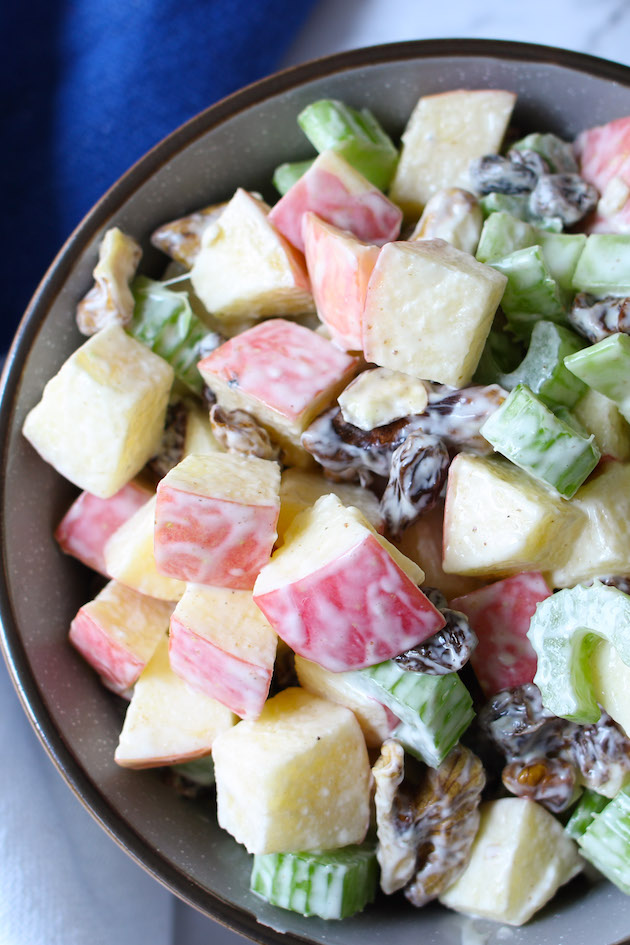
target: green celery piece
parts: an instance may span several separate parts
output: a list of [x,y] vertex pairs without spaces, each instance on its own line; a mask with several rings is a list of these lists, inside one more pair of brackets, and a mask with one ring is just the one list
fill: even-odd
[[524,384],[519,384],[509,395],[501,406],[493,412],[480,429],[481,434],[492,444],[495,450],[540,481],[554,489],[564,498],[571,498],[600,460],[600,453],[594,442],[593,436],[583,437],[559,418]]
[[528,338],[536,321],[542,318],[564,324],[567,320],[562,291],[551,275],[540,246],[532,245],[515,251],[489,263],[492,267],[505,274],[508,279],[501,305],[511,328],[518,337]]
[[578,173],[579,169],[573,153],[571,144],[550,133],[531,133],[511,146],[514,150],[531,150],[536,152],[547,162],[552,173]]
[[500,383],[499,378],[515,370],[518,364],[522,361],[524,354],[524,348],[510,333],[493,328],[489,333],[473,378],[475,383],[486,385]]
[[170,766],[174,772],[203,787],[209,787],[215,783],[214,766],[211,754],[201,758]]
[[565,358],[565,364],[569,371],[590,387],[604,395],[617,404],[622,415],[630,422],[630,335],[623,333],[616,333]]
[[630,234],[590,234],[587,239],[574,272],[572,283],[574,290],[582,291],[601,296],[609,294],[630,295]]
[[325,919],[340,919],[347,918],[359,912],[376,897],[378,869],[374,843],[365,843],[360,846],[356,845],[322,852],[308,852],[255,854],[249,888],[261,898],[273,905],[307,916],[318,916]]
[[570,818],[565,827],[566,833],[575,840],[579,840],[598,814],[610,803],[610,799],[590,789],[586,789],[583,793]]
[[322,99],[307,106],[298,116],[298,123],[318,153],[331,149],[342,155],[349,163],[378,188],[386,190],[392,180],[398,160],[398,150],[371,112],[365,108],[358,110],[348,106],[341,101],[330,99]]
[[573,279],[576,267],[587,241],[586,234],[573,234],[554,232],[547,232],[539,228],[537,241],[541,247],[545,261],[551,275],[562,289],[572,297],[574,293],[573,288]]
[[580,435],[586,438],[590,436],[590,432],[586,428],[575,415],[567,406],[561,404],[553,406],[552,407],[554,414],[574,430]]
[[484,218],[488,218],[492,214],[499,212],[506,212],[519,219],[525,221],[529,220],[529,208],[528,210],[529,199],[529,195],[513,195],[503,194],[496,192],[492,192],[479,198],[479,202]]
[[503,257],[517,250],[531,246],[539,242],[537,228],[507,212],[498,211],[492,214],[485,220],[480,237],[476,253],[477,260],[483,263],[490,263]]
[[282,197],[293,186],[313,164],[314,159],[311,159],[302,161],[283,163],[275,169],[272,180],[273,184]]
[[586,341],[574,332],[547,320],[541,320],[534,325],[529,348],[525,357],[521,364],[511,372],[498,375],[496,382],[509,391],[521,384],[526,385],[543,403],[552,408],[558,405],[573,406],[585,392],[587,388],[564,364],[564,358],[585,347]]
[[630,596],[615,588],[596,581],[587,587],[581,585],[559,591],[537,605],[527,635],[537,656],[537,671],[534,681],[540,690],[544,706],[555,715],[582,724],[592,724],[600,718],[600,710],[593,692],[591,665],[591,658],[600,638],[605,639],[616,649],[621,660],[630,666]]
[[208,329],[193,312],[186,292],[177,292],[159,282],[144,276],[138,276],[131,287],[135,302],[133,317],[127,328],[128,332],[170,363],[177,377],[198,395],[203,387],[203,381],[197,369],[200,344],[208,334]]
[[358,671],[353,674],[353,683],[364,692],[388,707],[403,723],[395,730],[394,737],[399,738],[405,749],[429,766],[437,768],[455,745],[474,717],[472,698],[456,672],[438,676],[404,670],[392,659]]
[[588,860],[606,877],[625,893],[630,895],[630,788],[625,786],[593,819],[591,823],[577,840],[582,855]]

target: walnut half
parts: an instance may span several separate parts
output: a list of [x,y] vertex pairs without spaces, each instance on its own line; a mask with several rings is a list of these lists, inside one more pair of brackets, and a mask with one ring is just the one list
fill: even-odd
[[77,306],[76,318],[79,331],[85,335],[91,335],[112,324],[127,325],[132,319],[134,308],[134,299],[129,285],[135,274],[142,255],[141,246],[131,237],[126,235],[119,228],[115,227],[105,233],[99,249],[99,260],[93,272],[95,284]]

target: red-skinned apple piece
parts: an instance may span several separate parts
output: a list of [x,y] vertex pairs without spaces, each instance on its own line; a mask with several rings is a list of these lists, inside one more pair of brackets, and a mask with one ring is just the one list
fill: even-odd
[[452,600],[449,606],[466,614],[478,638],[478,645],[471,656],[471,663],[485,695],[489,697],[503,689],[519,686],[533,681],[537,666],[537,657],[526,635],[537,604],[552,594],[541,572],[526,572],[494,583]]
[[269,221],[295,246],[303,252],[302,218],[310,210],[324,220],[343,230],[349,231],[361,240],[381,245],[398,237],[402,220],[402,211],[342,157],[332,151],[324,151],[315,160],[311,166],[274,206],[269,214]]
[[64,552],[75,557],[89,567],[109,578],[105,563],[104,548],[111,535],[143,505],[148,501],[152,493],[150,489],[133,479],[114,495],[106,499],[99,498],[87,492],[82,492],[69,508],[55,531],[55,538]]
[[444,626],[444,618],[419,589],[424,576],[422,570],[407,559],[375,531],[357,509],[344,507],[335,495],[320,498],[313,508],[297,515],[285,536],[284,543],[258,577],[254,590],[254,599],[278,634],[296,653],[334,672],[362,668],[388,659],[418,644]]

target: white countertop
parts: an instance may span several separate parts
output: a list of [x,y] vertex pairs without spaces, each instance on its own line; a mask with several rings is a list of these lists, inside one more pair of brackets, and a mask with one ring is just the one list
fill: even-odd
[[[0,682],[0,708],[5,726],[0,732],[0,747],[4,747],[4,758],[13,757],[13,765],[3,764],[0,789],[10,776],[14,795],[33,812],[31,828],[42,852],[38,862],[25,862],[18,840],[0,821],[0,848],[3,852],[3,869],[15,872],[14,904],[37,889],[40,906],[46,910],[51,924],[18,927],[19,910],[0,907],[0,942],[4,945],[53,945],[84,945],[86,939],[76,938],[74,929],[91,927],[93,944],[138,945],[137,928],[144,930],[140,940],[159,945],[236,945],[245,941],[175,900],[115,846],[84,810],[58,776],[37,741],[2,671]],[[459,0],[430,3],[425,0],[322,0],[285,58],[285,66],[344,49],[408,39],[456,37],[493,38],[535,42],[572,49],[630,64],[630,3],[617,0],[531,0],[487,0],[482,6]],[[85,848],[85,836],[90,838],[90,855],[78,857],[75,850]],[[21,776],[22,767],[39,773],[36,779]],[[55,877],[62,870],[65,878],[58,893]]]

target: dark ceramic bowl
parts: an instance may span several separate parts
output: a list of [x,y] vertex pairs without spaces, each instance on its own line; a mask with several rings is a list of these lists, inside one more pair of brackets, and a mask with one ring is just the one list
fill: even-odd
[[605,882],[573,881],[529,926],[514,930],[450,913],[436,905],[417,912],[403,901],[383,899],[360,916],[338,923],[305,918],[267,906],[247,891],[251,858],[217,824],[213,807],[178,798],[157,773],[124,771],[112,762],[121,719],[117,703],[65,640],[70,620],[90,594],[90,576],[83,567],[58,551],[52,532],[77,491],[37,457],[20,432],[25,413],[39,398],[45,382],[82,340],[74,326],[73,309],[90,285],[99,239],[113,223],[142,241],[146,251],[142,270],[157,274],[160,263],[147,238],[156,225],[208,203],[228,199],[238,184],[270,195],[272,169],[282,161],[308,157],[309,148],[294,119],[302,107],[320,97],[337,97],[353,105],[370,107],[394,135],[401,131],[419,95],[459,88],[506,88],[518,93],[515,120],[521,131],[549,130],[570,138],[583,128],[630,114],[630,69],[590,57],[544,47],[489,41],[443,40],[396,44],[353,51],[303,65],[259,82],[213,106],[168,137],[125,175],[92,210],[64,247],[43,280],[21,324],[5,366],[0,417],[2,460],[0,496],[4,569],[0,589],[4,653],[27,714],[67,782],[98,821],[129,854],[179,896],[231,928],[261,943],[306,941],[342,945],[396,941],[397,945],[509,942],[513,945],[611,945],[630,937],[630,900]]

